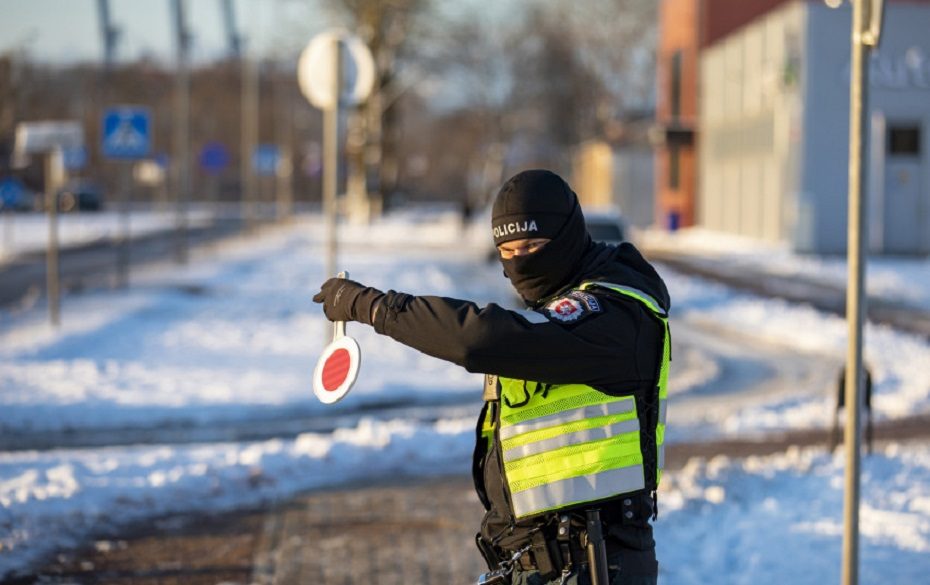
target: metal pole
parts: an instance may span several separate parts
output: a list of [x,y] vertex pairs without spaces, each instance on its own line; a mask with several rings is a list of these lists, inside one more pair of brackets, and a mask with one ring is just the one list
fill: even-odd
[[131,250],[130,216],[131,196],[131,171],[129,162],[121,162],[120,167],[120,186],[121,192],[120,225],[119,247],[117,255],[117,281],[119,287],[129,287],[129,270]]
[[276,221],[283,221],[291,216],[293,204],[292,163],[293,156],[292,139],[293,117],[292,101],[290,95],[288,86],[275,68],[273,85],[275,92],[275,142],[279,145],[281,157],[275,175],[275,210]]
[[60,301],[58,219],[58,191],[64,183],[64,169],[62,152],[60,148],[56,147],[46,155],[45,181],[46,185],[46,200],[48,216],[48,241],[46,275],[50,323],[55,327],[60,326]]
[[245,229],[250,232],[254,227],[255,219],[254,199],[256,194],[256,178],[252,163],[252,157],[258,138],[258,120],[259,98],[258,91],[259,75],[257,63],[245,51],[242,56],[241,119],[241,155],[241,212]]
[[12,257],[13,251],[14,239],[13,230],[14,226],[13,221],[13,211],[10,209],[3,209],[4,225],[3,252],[0,257],[10,254]]
[[866,300],[863,294],[865,271],[863,243],[867,241],[865,214],[866,208],[863,136],[869,111],[866,107],[869,47],[863,42],[862,36],[869,18],[867,0],[853,0],[853,14],[851,48],[849,186],[848,221],[848,276],[847,299],[848,347],[846,369],[845,403],[846,407],[845,444],[846,454],[842,585],[858,585],[860,478],[860,400],[863,382],[862,355],[862,332]]
[[104,52],[104,64],[107,71],[109,71],[114,63],[117,43],[121,32],[112,24],[109,0],[97,0],[100,31],[103,40]]
[[186,263],[188,258],[187,225],[187,208],[190,185],[189,151],[190,145],[190,79],[188,58],[189,54],[190,35],[185,21],[183,0],[174,0],[173,4],[176,33],[177,55],[177,67],[175,91],[175,108],[176,122],[174,126],[174,144],[176,179],[176,260],[180,263]]
[[334,89],[336,95],[332,106],[324,111],[323,142],[324,167],[323,172],[323,206],[326,219],[326,236],[327,240],[326,257],[326,277],[333,277],[336,273],[337,241],[337,227],[338,149],[338,133],[342,80],[341,62],[342,58],[342,42],[336,39],[333,53],[335,61],[334,65],[335,77]]
[[241,46],[242,40],[237,30],[233,0],[220,0],[220,7],[223,14],[224,23],[224,27],[231,56],[234,58],[239,57],[241,53]]

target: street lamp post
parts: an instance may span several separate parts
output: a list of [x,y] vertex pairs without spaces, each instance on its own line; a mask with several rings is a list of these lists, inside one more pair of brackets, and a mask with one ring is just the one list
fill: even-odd
[[867,239],[865,215],[867,200],[864,192],[865,178],[864,136],[867,117],[868,62],[871,51],[879,42],[884,4],[883,0],[851,0],[853,11],[851,38],[850,123],[848,226],[848,272],[847,305],[848,342],[846,368],[845,401],[847,414],[844,437],[846,460],[844,502],[844,528],[842,569],[841,580],[843,585],[858,585],[858,575],[861,439],[860,416],[863,381],[862,352],[862,330],[865,312],[864,282],[865,278],[864,243]]

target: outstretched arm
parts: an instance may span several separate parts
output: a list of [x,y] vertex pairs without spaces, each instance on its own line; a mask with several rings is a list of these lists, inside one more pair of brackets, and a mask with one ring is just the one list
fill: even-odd
[[595,309],[579,304],[581,312],[569,323],[561,322],[546,311],[512,311],[495,304],[481,307],[470,301],[434,296],[416,296],[392,291],[384,292],[349,281],[329,280],[314,300],[323,303],[326,314],[331,320],[353,320],[373,325],[376,331],[427,354],[459,365],[470,371],[554,383],[587,383],[595,385],[626,383],[637,385],[654,377],[656,364],[640,361],[654,352],[635,351],[640,343],[660,344],[662,332],[637,303],[601,297]]

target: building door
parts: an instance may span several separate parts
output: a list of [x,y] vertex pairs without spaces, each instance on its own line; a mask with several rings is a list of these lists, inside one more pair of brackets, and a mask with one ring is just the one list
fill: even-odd
[[922,129],[920,124],[916,122],[901,123],[890,120],[887,122],[885,167],[884,176],[883,236],[883,252],[889,254],[914,254],[924,252],[924,244],[922,240],[922,226],[926,223],[924,218],[927,211],[927,191],[923,184],[922,151]]

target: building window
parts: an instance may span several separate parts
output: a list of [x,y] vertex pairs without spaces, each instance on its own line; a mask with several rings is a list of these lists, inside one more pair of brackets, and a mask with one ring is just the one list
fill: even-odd
[[672,55],[671,62],[670,96],[671,114],[673,119],[677,119],[681,116],[682,62],[682,51],[678,50]]
[[920,156],[920,127],[917,125],[901,125],[899,126],[889,126],[888,131],[888,154],[900,156]]
[[668,188],[672,190],[678,190],[680,181],[680,148],[676,145],[671,145],[668,151]]

